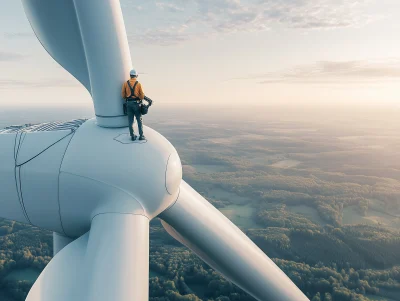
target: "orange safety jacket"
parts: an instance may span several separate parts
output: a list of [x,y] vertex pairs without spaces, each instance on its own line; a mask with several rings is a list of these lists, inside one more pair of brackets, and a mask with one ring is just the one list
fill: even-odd
[[[144,99],[145,95],[140,82],[138,82],[135,88],[134,92],[135,96],[142,100]],[[126,81],[122,86],[122,90],[121,94],[123,99],[125,99],[131,96],[131,91]],[[136,78],[132,78],[129,80],[132,87],[133,88],[137,80]]]

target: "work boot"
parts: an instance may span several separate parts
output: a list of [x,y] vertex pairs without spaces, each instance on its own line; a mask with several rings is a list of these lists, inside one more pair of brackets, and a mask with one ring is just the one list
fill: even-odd
[[141,141],[146,140],[146,137],[143,135],[139,137],[140,142]]
[[132,137],[131,135],[131,140],[134,141],[138,138],[136,137],[138,136],[134,135]]

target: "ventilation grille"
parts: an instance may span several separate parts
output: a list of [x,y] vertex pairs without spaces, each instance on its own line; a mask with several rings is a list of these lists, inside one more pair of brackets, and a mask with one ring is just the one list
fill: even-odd
[[10,126],[3,129],[0,129],[0,134],[9,133],[13,133],[21,131],[28,132],[54,131],[66,130],[70,130],[74,131],[80,127],[87,119],[77,119],[72,121],[64,122],[53,122],[37,124],[29,124],[14,126]]

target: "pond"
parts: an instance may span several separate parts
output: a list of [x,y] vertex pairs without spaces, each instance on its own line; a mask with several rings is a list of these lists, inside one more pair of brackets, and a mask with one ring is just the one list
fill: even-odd
[[208,196],[209,196],[222,201],[227,200],[236,204],[246,204],[252,201],[248,198],[237,195],[236,193],[230,192],[226,190],[218,188],[213,188],[209,191]]
[[254,214],[255,209],[249,205],[228,205],[228,206],[218,209],[237,226],[242,229],[253,229],[262,228],[262,226],[258,225],[254,220],[253,214]]
[[24,269],[19,269],[11,271],[4,279],[6,280],[13,281],[26,281],[35,282],[39,275],[40,275],[40,271],[37,270],[32,268],[26,268]]
[[326,225],[326,222],[323,221],[318,212],[316,209],[309,206],[303,205],[286,205],[286,210],[291,212],[294,213],[300,214],[306,217],[313,222],[320,225]]
[[361,214],[356,206],[349,206],[343,209],[343,215],[342,224],[359,224],[378,225],[400,229],[400,223],[399,218],[380,212],[376,211],[372,209],[368,209],[368,210],[365,216]]

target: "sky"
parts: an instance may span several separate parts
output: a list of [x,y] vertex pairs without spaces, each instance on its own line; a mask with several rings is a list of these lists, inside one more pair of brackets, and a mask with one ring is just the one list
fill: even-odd
[[[231,106],[291,104],[347,104],[400,106],[400,1],[395,0],[156,0],[121,0],[133,64],[140,74],[139,78],[147,95],[161,104],[203,104],[216,103]],[[50,57],[37,40],[25,16],[21,2],[17,0],[0,0],[0,107],[18,107],[27,105],[44,106],[54,105],[67,106],[92,106],[90,95],[79,83]]]

